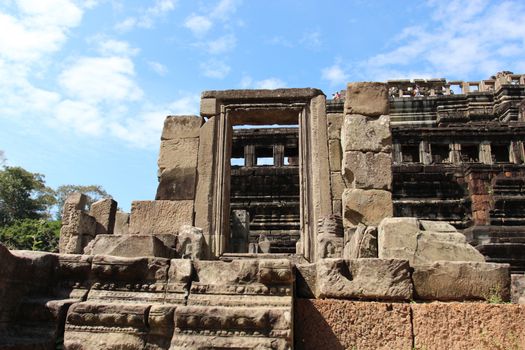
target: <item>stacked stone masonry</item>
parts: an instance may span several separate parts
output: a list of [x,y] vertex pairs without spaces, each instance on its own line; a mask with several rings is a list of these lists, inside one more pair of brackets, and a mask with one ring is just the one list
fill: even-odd
[[525,76],[502,71],[490,79],[479,82],[448,81],[444,79],[351,83],[331,101],[318,89],[236,90],[206,91],[202,94],[200,116],[168,116],[164,122],[158,162],[158,186],[155,200],[133,201],[130,213],[119,212],[115,201],[106,198],[86,208],[87,197],[75,192],[65,202],[58,254],[8,250],[0,244],[0,349],[174,349],[403,349],[472,349],[525,348],[525,314],[522,305],[497,305],[509,302],[525,304],[525,150],[525,122],[524,118]]

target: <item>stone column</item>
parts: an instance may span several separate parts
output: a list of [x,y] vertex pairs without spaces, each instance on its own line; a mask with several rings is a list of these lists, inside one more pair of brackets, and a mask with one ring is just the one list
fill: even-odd
[[424,165],[428,165],[432,163],[432,156],[431,152],[430,145],[427,141],[421,141],[419,145],[419,156],[420,160]]
[[244,148],[244,155],[245,161],[244,166],[247,167],[252,167],[256,165],[255,148],[255,146],[253,145],[246,145]]
[[273,148],[273,152],[274,166],[281,167],[284,165],[284,145],[274,145]]
[[523,163],[525,158],[524,156],[524,152],[523,141],[512,141],[510,145],[509,159],[511,163],[517,164],[521,164]]
[[458,164],[461,163],[461,144],[454,143],[449,145],[450,149],[449,155],[450,163],[454,164]]
[[344,191],[342,199],[345,229],[350,229],[361,223],[368,226],[377,226],[383,218],[393,216],[393,208],[391,192],[392,174],[391,168],[392,162],[392,140],[390,127],[388,91],[385,83],[348,83],[345,104],[345,115],[342,129],[343,173],[347,187]]
[[231,251],[237,253],[248,253],[249,236],[249,232],[250,216],[248,210],[232,210],[232,233],[231,231],[232,239],[232,247]]
[[493,163],[492,159],[490,142],[486,141],[484,141],[480,143],[479,148],[479,161],[482,163],[487,164],[491,164]]
[[397,143],[393,143],[393,162],[399,164],[403,162],[402,148],[400,143],[396,142]]

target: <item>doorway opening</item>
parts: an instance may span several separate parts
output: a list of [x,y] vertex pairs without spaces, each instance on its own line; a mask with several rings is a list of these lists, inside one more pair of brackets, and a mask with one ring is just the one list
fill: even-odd
[[229,252],[234,253],[285,253],[292,254],[296,252],[296,244],[301,235],[300,220],[299,137],[299,125],[246,126],[233,127],[231,147],[230,202],[230,239]]

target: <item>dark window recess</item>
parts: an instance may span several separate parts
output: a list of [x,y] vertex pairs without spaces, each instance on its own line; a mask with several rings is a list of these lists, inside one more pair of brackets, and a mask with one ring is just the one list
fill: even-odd
[[419,146],[415,145],[402,145],[402,150],[403,162],[413,162],[415,163],[420,162],[419,155]]
[[492,161],[495,163],[508,163],[509,161],[509,146],[507,145],[496,145],[492,144],[491,147],[491,151]]
[[440,163],[445,163],[449,162],[449,147],[448,143],[447,145],[432,144],[431,146],[431,150],[433,163],[439,164]]
[[284,165],[287,166],[295,166],[299,165],[298,150],[298,149],[294,147],[292,148],[285,148],[284,153]]
[[466,163],[479,162],[479,146],[477,145],[462,145],[461,148],[461,161]]
[[257,145],[255,149],[256,165],[259,166],[270,165],[274,165],[273,151],[273,147],[257,147]]

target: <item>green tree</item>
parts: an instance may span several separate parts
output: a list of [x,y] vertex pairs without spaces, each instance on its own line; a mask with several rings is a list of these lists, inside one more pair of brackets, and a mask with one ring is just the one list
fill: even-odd
[[56,201],[57,207],[57,217],[61,219],[62,209],[65,202],[69,194],[76,192],[80,192],[88,196],[87,205],[90,209],[91,204],[100,199],[105,198],[113,198],[99,185],[90,185],[86,186],[78,185],[62,185],[57,188],[55,192]]
[[5,166],[0,172],[0,227],[4,227],[12,223],[16,220],[31,219],[42,219],[49,218],[52,205],[56,204],[55,194],[53,190],[45,185],[44,176],[37,173],[32,173],[20,167],[13,167]]
[[6,160],[5,156],[5,152],[1,150],[0,151],[0,166],[3,166],[4,165]]
[[21,220],[17,220],[7,226],[0,228],[0,241],[10,249],[31,250],[57,252],[60,232],[61,222],[59,221],[49,221],[42,219],[23,219]]

